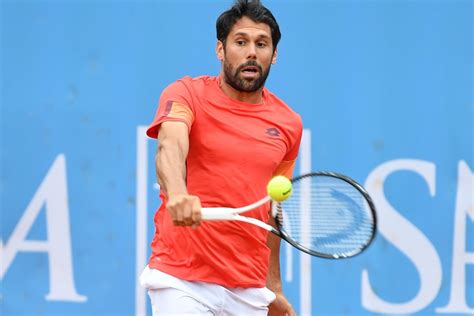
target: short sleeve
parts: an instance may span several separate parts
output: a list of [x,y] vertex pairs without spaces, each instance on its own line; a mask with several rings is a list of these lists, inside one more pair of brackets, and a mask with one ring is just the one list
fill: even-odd
[[193,99],[190,91],[185,82],[186,77],[171,84],[163,90],[162,94],[161,94],[157,110],[153,121],[149,126],[146,132],[147,135],[152,138],[157,138],[159,129],[161,124],[166,121],[176,121],[185,123],[188,127],[188,131],[190,130],[194,120]]
[[291,135],[290,137],[288,150],[283,159],[285,161],[291,161],[296,160],[299,150],[302,136],[303,128],[301,117],[298,115],[293,126],[292,130],[290,134]]
[[285,155],[283,159],[274,171],[273,176],[282,175],[290,179],[293,177],[293,172],[296,162],[299,151],[302,135],[303,128],[301,119],[299,114],[291,126],[293,127],[289,129],[289,143],[288,150]]

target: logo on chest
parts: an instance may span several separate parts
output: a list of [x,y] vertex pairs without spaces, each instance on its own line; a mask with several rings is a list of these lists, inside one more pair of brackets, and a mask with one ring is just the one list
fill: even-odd
[[273,128],[267,128],[265,133],[269,136],[272,137],[276,137],[280,136],[280,132],[277,128],[271,127]]

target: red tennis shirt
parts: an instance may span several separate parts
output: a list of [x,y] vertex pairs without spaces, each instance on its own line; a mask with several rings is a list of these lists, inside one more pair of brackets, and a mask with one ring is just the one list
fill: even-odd
[[[298,152],[302,131],[302,119],[282,101],[266,89],[263,90],[263,101],[259,104],[251,104],[231,99],[221,91],[218,77],[203,76],[195,78],[185,77],[169,85],[162,93],[154,120],[147,130],[147,136],[157,138],[160,124],[166,121],[181,121],[189,127],[189,150],[186,163],[187,169],[186,183],[189,194],[198,196],[203,207],[241,207],[252,203],[266,196],[266,185],[274,174],[284,174],[290,177]],[[251,224],[233,221],[204,222],[196,229],[174,226],[166,207],[166,196],[161,192],[162,203],[155,215],[155,235],[151,245],[152,251],[148,266],[185,280],[215,283],[231,288],[265,287],[270,251],[266,244],[267,231]],[[269,217],[269,204],[243,214],[268,222]]]

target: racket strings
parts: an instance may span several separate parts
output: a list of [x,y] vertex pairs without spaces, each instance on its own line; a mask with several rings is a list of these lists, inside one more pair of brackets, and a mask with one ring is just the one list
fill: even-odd
[[282,209],[279,220],[281,227],[288,235],[292,239],[302,246],[315,252],[337,256],[343,256],[356,252],[369,242],[373,233],[373,224],[374,220],[369,206],[363,195],[353,186],[341,179],[327,176],[306,177],[293,184],[293,193],[291,198],[281,204]]

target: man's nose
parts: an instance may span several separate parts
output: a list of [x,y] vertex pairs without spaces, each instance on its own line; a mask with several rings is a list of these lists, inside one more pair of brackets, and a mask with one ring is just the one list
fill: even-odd
[[256,57],[256,45],[254,44],[250,44],[252,45],[248,45],[247,59],[256,59],[257,55]]

